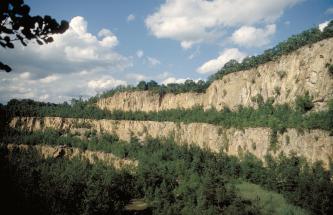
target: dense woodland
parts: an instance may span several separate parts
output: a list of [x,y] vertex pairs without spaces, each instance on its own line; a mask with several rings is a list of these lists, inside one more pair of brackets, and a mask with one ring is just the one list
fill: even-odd
[[257,184],[266,189],[280,193],[294,206],[283,208],[283,214],[332,214],[333,185],[331,181],[332,171],[323,169],[320,163],[309,166],[302,158],[292,155],[288,157],[282,155],[275,159],[267,155],[265,167],[262,162],[251,155],[245,153],[239,158],[228,156],[222,152],[218,154],[203,150],[194,146],[180,146],[175,144],[172,138],[164,140],[147,139],[143,145],[135,137],[128,143],[121,142],[115,135],[105,134],[98,136],[94,134],[88,134],[85,141],[74,135],[66,134],[60,131],[50,130],[34,133],[12,130],[2,136],[1,143],[13,142],[32,145],[39,144],[65,145],[78,148],[111,152],[120,157],[139,160],[139,165],[135,172],[125,170],[117,171],[100,163],[92,165],[85,161],[57,158],[41,159],[37,154],[31,153],[18,155],[14,153],[10,162],[4,159],[8,152],[3,147],[1,151],[1,174],[8,176],[1,185],[8,190],[11,198],[21,197],[10,203],[23,205],[26,210],[38,211],[42,214],[107,214],[127,214],[123,207],[133,198],[143,198],[150,205],[145,214],[234,214],[275,214],[274,201],[268,208],[262,208],[259,203],[260,199],[253,201],[248,200],[241,197],[235,185],[241,181],[245,181]]

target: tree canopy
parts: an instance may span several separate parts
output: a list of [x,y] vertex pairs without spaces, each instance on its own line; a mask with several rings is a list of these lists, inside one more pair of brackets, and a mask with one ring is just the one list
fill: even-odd
[[[0,5],[0,45],[4,48],[14,48],[14,41],[20,41],[22,45],[27,46],[28,40],[34,40],[40,45],[46,44],[54,41],[51,35],[64,33],[69,27],[69,23],[63,19],[59,24],[55,19],[48,15],[43,16],[33,16],[29,15],[30,11],[30,7],[25,4],[23,0],[1,0]],[[12,70],[10,66],[0,62],[0,71],[3,70],[9,72]]]

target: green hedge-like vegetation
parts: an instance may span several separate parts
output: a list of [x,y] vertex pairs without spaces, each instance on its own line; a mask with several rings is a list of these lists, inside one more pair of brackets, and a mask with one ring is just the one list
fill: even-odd
[[[133,137],[128,145],[120,141],[115,137],[111,135],[94,136],[87,140],[83,140],[57,131],[51,131],[33,133],[18,131],[7,132],[7,135],[2,137],[1,142],[11,142],[13,139],[25,144],[52,143],[111,152],[121,157],[139,160],[139,165],[135,173],[115,172],[101,165],[94,167],[84,162],[81,164],[77,161],[65,161],[61,159],[35,160],[30,157],[14,156],[14,162],[6,163],[3,153],[0,157],[5,165],[1,165],[1,171],[5,170],[10,180],[25,199],[31,205],[45,204],[41,209],[56,211],[73,211],[78,214],[82,214],[86,211],[93,211],[98,212],[113,211],[118,214],[123,212],[123,206],[132,198],[143,198],[149,204],[153,214],[263,214],[257,202],[246,200],[239,196],[236,189],[232,185],[234,181],[242,180],[257,184],[265,188],[282,194],[290,203],[301,207],[314,214],[333,214],[333,183],[331,183],[332,171],[324,170],[319,162],[311,166],[301,158],[291,154],[289,158],[282,155],[275,159],[267,155],[265,167],[260,160],[246,153],[241,159],[221,153],[216,154],[193,146],[180,146],[175,144],[172,139],[161,140],[149,139],[142,145]],[[292,214],[289,208],[285,208],[286,214]]]
[[259,102],[259,107],[256,109],[249,107],[241,107],[236,111],[233,112],[226,108],[222,111],[217,111],[213,109],[205,111],[200,107],[189,109],[176,109],[157,112],[143,112],[139,111],[133,112],[115,111],[111,112],[106,110],[102,110],[93,105],[88,102],[77,100],[72,104],[55,104],[36,102],[32,100],[20,100],[12,99],[4,108],[8,117],[19,116],[57,117],[74,118],[103,119],[126,120],[135,120],[166,121],[190,123],[200,122],[207,123],[229,127],[243,128],[250,127],[269,127],[277,130],[282,131],[286,128],[313,129],[317,129],[332,130],[333,126],[333,101],[329,102],[329,111],[315,112],[305,114],[313,105],[308,95],[296,98],[296,108],[294,109],[286,105],[279,105],[273,106],[271,100],[265,103]]

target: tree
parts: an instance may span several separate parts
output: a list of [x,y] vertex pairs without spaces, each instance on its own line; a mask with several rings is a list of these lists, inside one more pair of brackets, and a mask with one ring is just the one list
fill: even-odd
[[153,89],[158,87],[158,83],[152,80],[148,82],[147,85],[147,89],[150,90],[148,89]]
[[147,90],[148,88],[147,83],[144,81],[140,81],[137,86],[138,89],[141,90]]
[[[46,44],[54,41],[50,35],[57,34],[61,34],[65,32],[69,27],[68,21],[62,20],[60,24],[54,19],[50,16],[47,15],[43,17],[39,16],[29,16],[30,8],[28,5],[24,4],[24,0],[1,0],[0,5],[0,45],[4,48],[14,48],[14,41],[20,41],[22,45],[26,46],[29,40],[34,40],[40,45]],[[11,67],[1,62],[0,63],[0,71],[3,70],[7,72],[11,72]]]

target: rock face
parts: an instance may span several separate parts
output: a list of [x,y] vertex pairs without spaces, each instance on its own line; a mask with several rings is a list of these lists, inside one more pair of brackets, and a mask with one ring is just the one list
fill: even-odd
[[10,160],[13,151],[28,152],[34,150],[38,153],[45,158],[49,158],[50,157],[54,158],[63,157],[67,159],[72,159],[76,157],[81,157],[79,158],[87,159],[90,163],[94,163],[97,161],[101,161],[108,165],[112,166],[117,169],[126,168],[134,168],[138,165],[137,161],[126,159],[122,159],[110,153],[101,152],[97,151],[83,150],[76,148],[60,146],[38,145],[22,145],[12,144],[4,145],[3,143],[0,147],[4,147],[8,149],[9,155],[8,155]]
[[158,111],[179,108],[191,108],[195,106],[203,106],[204,109],[215,108],[221,111],[225,106],[233,110],[239,105],[256,107],[256,103],[252,99],[260,94],[265,102],[269,98],[275,98],[274,104],[281,104],[285,103],[292,104],[297,96],[303,96],[307,91],[312,96],[315,106],[314,110],[321,110],[326,108],[327,101],[333,97],[333,77],[329,74],[327,66],[333,63],[333,38],[313,44],[303,47],[294,52],[284,56],[273,62],[269,62],[252,69],[229,74],[224,76],[223,79],[214,81],[204,94],[195,93],[169,94],[161,97],[157,94],[145,91],[129,92],[125,92],[117,93],[111,97],[99,100],[96,105],[100,108],[110,110],[137,111]]
[[223,150],[230,155],[242,156],[246,152],[251,153],[262,160],[268,152],[275,156],[282,152],[287,155],[291,153],[295,153],[306,158],[309,162],[322,161],[324,166],[328,167],[329,163],[333,158],[333,136],[329,136],[329,132],[320,130],[314,130],[299,132],[295,129],[288,129],[282,134],[278,134],[276,142],[272,145],[271,140],[271,129],[267,128],[250,128],[242,129],[228,128],[202,123],[192,123],[188,124],[168,122],[136,121],[95,120],[51,117],[41,118],[27,117],[13,118],[9,125],[13,128],[24,129],[31,131],[42,130],[48,128],[58,129],[74,133],[86,128],[80,128],[76,125],[89,124],[89,129],[94,129],[98,132],[105,132],[118,135],[121,140],[129,140],[132,134],[142,140],[149,136],[155,138],[164,138],[173,137],[176,143],[183,144],[193,144],[206,149],[216,152]]

